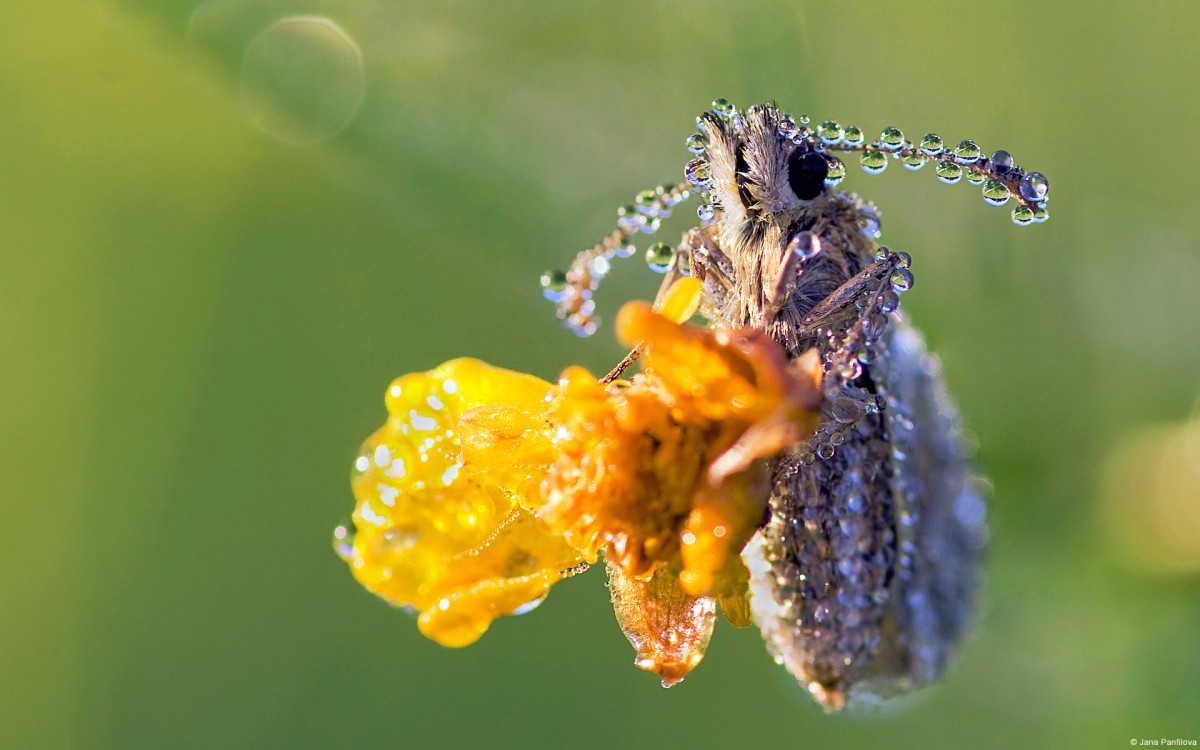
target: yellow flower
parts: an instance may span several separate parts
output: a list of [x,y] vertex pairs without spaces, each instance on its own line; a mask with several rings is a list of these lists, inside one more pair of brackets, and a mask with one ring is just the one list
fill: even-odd
[[[769,492],[767,459],[807,436],[815,425],[820,398],[820,364],[814,354],[789,363],[780,347],[760,332],[699,329],[680,324],[695,308],[698,284],[689,278],[666,297],[663,315],[640,303],[625,305],[617,320],[618,335],[626,345],[643,345],[645,373],[607,385],[580,368],[566,369],[556,386],[469,360],[455,361],[424,375],[401,377],[389,398],[390,422],[366,446],[367,471],[354,482],[359,501],[352,564],[359,581],[391,602],[418,608],[422,632],[447,645],[463,645],[477,638],[497,615],[520,611],[527,601],[538,601],[552,584],[605,550],[618,622],[637,650],[637,663],[673,685],[700,661],[712,631],[717,601],[735,626],[749,625],[747,573],[739,554],[764,517]],[[421,473],[386,479],[394,452],[414,449],[425,454],[414,466]],[[380,541],[399,530],[406,542],[398,549]],[[442,397],[447,381],[457,384],[452,403]],[[380,462],[378,445],[389,451]],[[417,434],[415,423],[430,427]]]
[[807,435],[815,424],[820,372],[815,355],[791,366],[778,346],[764,334],[752,331],[711,331],[677,324],[642,303],[629,303],[617,320],[618,337],[628,345],[646,341],[646,373],[606,388],[579,367],[566,370],[547,414],[555,429],[556,459],[543,486],[540,516],[570,535],[575,545],[592,552],[605,547],[606,557],[632,576],[646,576],[658,564],[681,562],[680,583],[689,595],[734,595],[740,572],[739,553],[762,519],[768,495],[765,459]]
[[357,460],[352,483],[357,502],[353,539],[344,527],[335,532],[335,542],[358,580],[367,588],[394,605],[415,608],[422,633],[446,646],[463,646],[475,641],[498,615],[514,613],[540,601],[551,586],[582,562],[583,556],[506,495],[461,469],[458,423],[464,412],[495,403],[509,404],[510,430],[525,424],[542,427],[545,396],[550,384],[531,376],[495,368],[473,359],[458,359],[425,373],[406,375],[393,382],[387,392],[388,422],[366,441]]

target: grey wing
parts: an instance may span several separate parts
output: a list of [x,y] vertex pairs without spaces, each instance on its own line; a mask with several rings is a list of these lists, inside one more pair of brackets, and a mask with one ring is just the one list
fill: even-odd
[[895,624],[894,637],[881,652],[877,671],[906,685],[927,682],[939,678],[971,622],[977,596],[982,551],[988,535],[985,503],[986,485],[974,471],[969,443],[964,439],[958,413],[945,387],[938,358],[927,351],[919,333],[900,319],[893,326],[889,361],[887,418],[894,445],[893,485],[897,499],[898,558],[892,605]]
[[[896,509],[891,480],[892,445],[887,435],[886,415],[876,410],[862,414],[853,424],[838,421],[828,403],[817,435],[836,436],[837,449],[814,452],[808,444],[781,457],[775,468],[769,520],[742,552],[751,574],[751,610],[777,662],[785,666],[826,710],[840,709],[863,676],[884,634],[896,557]],[[875,382],[870,367],[862,380]]]
[[977,586],[980,551],[986,535],[981,484],[973,471],[956,412],[942,382],[936,357],[926,351],[920,335],[896,315],[868,372],[885,404],[878,414],[866,414],[829,458],[792,454],[781,459],[769,522],[743,552],[751,572],[752,611],[777,661],[787,667],[826,709],[870,703],[939,677],[970,621]]

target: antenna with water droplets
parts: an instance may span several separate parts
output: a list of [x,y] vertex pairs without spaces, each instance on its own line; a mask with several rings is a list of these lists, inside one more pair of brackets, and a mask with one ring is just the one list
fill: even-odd
[[[914,145],[897,126],[884,127],[878,139],[868,143],[864,131],[829,119],[809,128],[810,119],[781,113],[778,128],[779,138],[823,155],[829,164],[824,182],[828,188],[838,187],[847,175],[844,161],[835,154],[859,154],[860,167],[870,175],[884,172],[890,161],[900,161],[907,170],[916,171],[933,162],[938,180],[949,185],[962,181],[981,186],[984,201],[997,207],[1015,201],[1011,214],[1014,223],[1023,226],[1048,220],[1049,181],[1042,173],[1018,167],[1009,151],[997,150],[988,158],[976,142],[965,138],[949,149],[936,133],[927,133]],[[557,316],[579,336],[590,336],[598,327],[592,295],[616,258],[633,256],[637,251],[632,239],[640,233],[654,234],[676,206],[698,192],[702,201],[696,212],[704,228],[720,220],[721,205],[713,197],[711,168],[706,156],[708,118],[715,117],[730,122],[736,128],[745,124],[745,115],[725,99],[714,99],[711,110],[697,117],[698,130],[687,137],[684,147],[695,156],[685,166],[686,185],[665,184],[638,194],[632,203],[618,209],[617,229],[592,247],[579,253],[567,271],[550,270],[540,277],[544,296],[557,303]],[[677,256],[666,243],[656,243],[647,248],[646,259],[649,268],[663,274],[677,265]],[[869,220],[878,213],[869,202],[863,207]]]

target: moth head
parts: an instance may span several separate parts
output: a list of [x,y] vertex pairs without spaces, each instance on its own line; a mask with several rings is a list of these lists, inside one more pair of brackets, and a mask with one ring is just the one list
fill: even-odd
[[688,148],[698,157],[688,164],[688,181],[706,203],[699,211],[702,218],[710,211],[722,221],[753,222],[772,219],[777,214],[806,207],[838,186],[846,173],[846,161],[856,160],[867,174],[880,174],[895,160],[907,170],[917,171],[928,165],[942,183],[961,182],[982,186],[984,201],[993,206],[1011,205],[1013,221],[1020,226],[1045,221],[1049,182],[1043,174],[1018,167],[1009,153],[1000,149],[989,158],[973,140],[965,139],[951,147],[931,132],[915,142],[907,140],[899,127],[885,127],[877,139],[872,142],[859,127],[845,127],[830,119],[811,126],[807,117],[794,118],[771,104],[756,105],[741,111],[721,98],[713,102],[713,109],[697,117],[698,132],[688,139]]
[[[708,167],[708,184],[697,185],[724,214],[728,220],[768,221],[775,215],[800,209],[821,198],[832,186],[829,181],[831,162],[819,144],[787,136],[789,118],[773,105],[765,104],[729,114],[719,107],[700,116],[699,123],[702,149],[693,148]],[[688,175],[696,185],[694,169]]]

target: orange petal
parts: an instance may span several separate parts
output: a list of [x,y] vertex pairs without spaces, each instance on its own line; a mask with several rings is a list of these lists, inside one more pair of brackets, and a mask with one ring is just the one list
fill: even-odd
[[680,580],[683,590],[692,595],[706,594],[728,588],[727,581],[719,579],[733,560],[738,560],[741,551],[755,531],[762,517],[768,490],[766,483],[766,466],[760,463],[753,470],[730,478],[717,487],[706,486],[697,491],[692,510],[682,531],[680,550],[682,565]]
[[676,323],[684,323],[695,314],[700,304],[703,286],[698,279],[691,277],[685,277],[677,280],[671,285],[658,308],[659,314]]
[[722,610],[730,624],[738,628],[748,627],[751,623],[749,599],[749,572],[740,557],[733,557],[722,576],[725,582],[725,588],[718,598]]
[[645,367],[665,384],[668,392],[687,399],[687,407],[710,419],[721,419],[737,413],[762,409],[753,381],[754,373],[748,362],[715,344],[712,332],[702,329],[679,325],[656,313],[643,303],[627,303],[620,312],[617,321],[618,335],[627,346],[644,340],[647,344],[644,356]]

